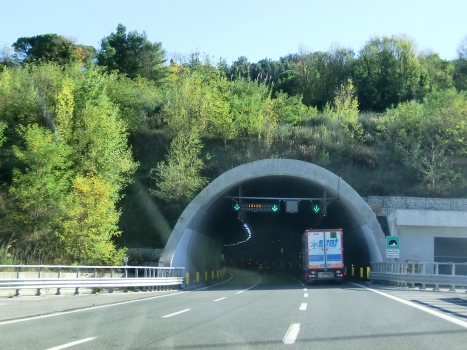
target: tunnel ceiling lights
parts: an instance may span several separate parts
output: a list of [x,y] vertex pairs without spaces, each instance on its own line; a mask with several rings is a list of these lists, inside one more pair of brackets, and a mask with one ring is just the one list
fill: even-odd
[[251,239],[252,236],[251,231],[249,227],[246,223],[241,220],[244,227],[248,234],[248,236],[245,240],[230,244],[223,245],[226,246],[233,246],[245,243],[246,242]]

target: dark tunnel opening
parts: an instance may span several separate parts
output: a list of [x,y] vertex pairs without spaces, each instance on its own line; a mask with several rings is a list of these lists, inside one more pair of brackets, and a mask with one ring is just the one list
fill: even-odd
[[[298,269],[301,262],[301,236],[306,229],[331,229],[342,228],[344,232],[344,262],[346,266],[369,266],[370,260],[369,250],[362,233],[358,230],[359,224],[345,204],[338,198],[337,193],[326,193],[323,187],[313,182],[298,178],[282,176],[269,176],[254,179],[243,183],[229,190],[210,205],[207,210],[210,214],[203,226],[214,236],[221,240],[223,245],[222,256],[227,266],[240,266],[244,263],[255,267],[259,262],[268,261],[277,267]],[[276,213],[272,211],[264,212],[260,211],[252,212],[237,211],[232,207],[237,203],[244,203],[264,205],[274,203],[279,203],[279,208]],[[293,213],[286,212],[286,198],[298,199],[298,211]],[[318,199],[326,197],[325,209],[322,201]],[[256,197],[262,199],[244,199],[244,197]],[[316,213],[314,209],[318,205],[320,210]],[[249,234],[245,224],[252,236],[248,239]]]

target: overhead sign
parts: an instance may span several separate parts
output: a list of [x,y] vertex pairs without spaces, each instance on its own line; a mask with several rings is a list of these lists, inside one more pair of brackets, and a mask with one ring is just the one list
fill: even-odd
[[232,205],[232,209],[233,211],[244,212],[263,212],[278,213],[280,209],[280,204],[277,200],[277,202],[259,202],[241,203],[237,203],[233,202]]
[[389,258],[399,258],[400,248],[400,237],[398,236],[386,236],[386,257]]

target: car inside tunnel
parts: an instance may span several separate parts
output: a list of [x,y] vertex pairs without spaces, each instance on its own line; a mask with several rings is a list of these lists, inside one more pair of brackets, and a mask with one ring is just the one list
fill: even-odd
[[372,262],[383,262],[382,253],[385,248],[384,234],[375,214],[361,197],[341,178],[325,169],[311,163],[287,159],[266,159],[245,164],[232,169],[218,177],[197,195],[182,213],[170,236],[160,260],[160,266],[184,267],[188,273],[196,275],[207,275],[208,271],[218,270],[223,263],[238,265],[247,258],[253,265],[263,261],[273,263],[275,268],[297,268],[301,262],[301,237],[305,230],[314,229],[343,229],[342,241],[344,261],[345,266],[366,267]]

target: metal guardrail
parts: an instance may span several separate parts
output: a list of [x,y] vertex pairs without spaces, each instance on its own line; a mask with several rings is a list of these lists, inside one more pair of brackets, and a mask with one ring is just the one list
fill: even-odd
[[[414,288],[417,284],[422,289],[426,289],[427,284],[433,286],[433,290],[439,290],[439,286],[449,286],[451,291],[455,291],[457,287],[467,287],[467,263],[439,262],[409,262],[402,263],[371,263],[371,270],[369,277],[372,281],[404,287],[408,286]],[[441,269],[446,273],[439,273]],[[461,269],[463,273],[458,273]]]
[[[37,289],[36,295],[41,295],[40,290],[46,288],[57,288],[56,295],[61,295],[60,288],[75,288],[75,294],[79,294],[79,288],[93,288],[92,293],[96,293],[98,288],[107,288],[111,294],[114,288],[124,288],[125,293],[128,288],[151,290],[164,288],[180,288],[184,283],[183,268],[179,267],[159,267],[137,266],[77,266],[55,265],[0,265],[0,272],[6,269],[13,270],[16,274],[16,279],[0,279],[0,290],[11,289],[16,289],[15,296],[19,296],[20,289]],[[20,278],[22,273],[29,272],[37,272],[37,278]],[[75,278],[63,278],[61,274],[69,271],[75,274]],[[44,273],[50,274],[57,273],[57,278],[43,277]],[[105,274],[110,275],[110,277],[101,277]]]

